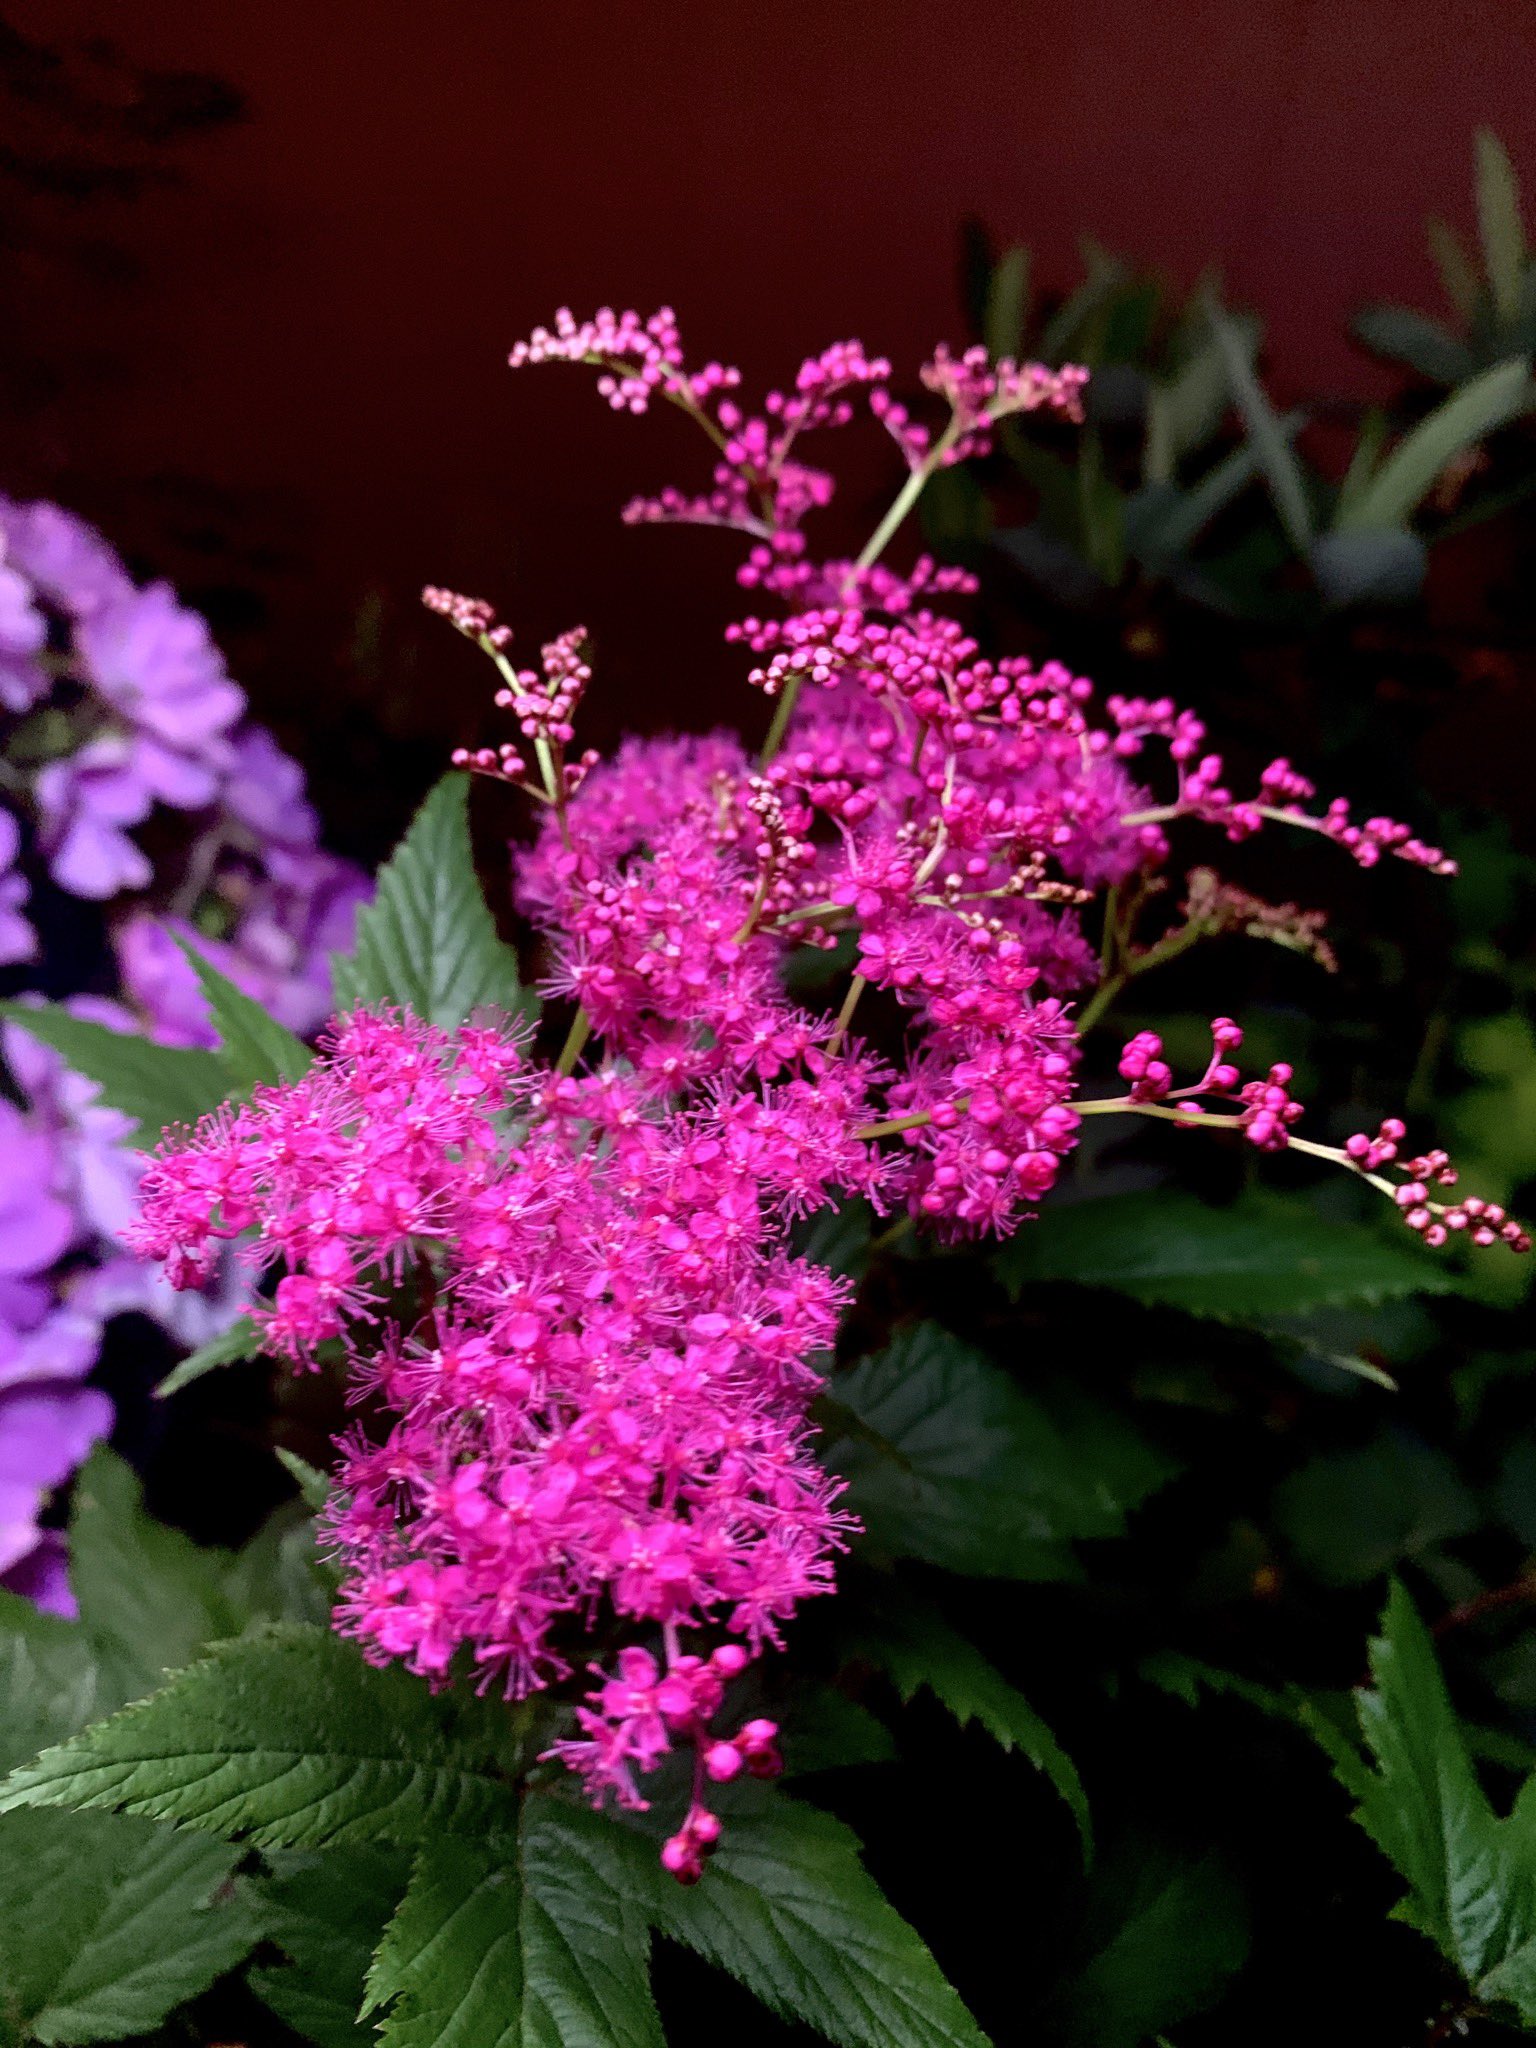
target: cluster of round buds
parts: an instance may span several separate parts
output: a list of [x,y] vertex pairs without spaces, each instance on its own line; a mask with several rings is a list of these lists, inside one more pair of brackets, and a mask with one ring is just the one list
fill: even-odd
[[691,1804],[679,1829],[663,1843],[659,1859],[663,1867],[682,1885],[693,1885],[703,1876],[706,1862],[717,1846],[723,1828],[718,1816],[700,1803]]
[[757,822],[761,835],[753,846],[753,852],[760,868],[775,876],[786,876],[815,859],[815,848],[791,829],[779,788],[764,776],[754,775],[747,779],[743,799],[745,807]]
[[577,626],[541,648],[542,675],[532,670],[516,671],[512,682],[495,693],[497,707],[512,710],[525,737],[565,745],[574,737],[574,712],[591,680],[592,670],[581,654],[587,639],[585,628]]
[[844,394],[854,389],[869,388],[872,396],[886,385],[892,370],[888,358],[869,355],[858,340],[836,343],[800,364],[793,393],[769,392],[764,407],[791,435],[807,429],[848,424],[853,416],[853,406]]
[[646,318],[631,309],[618,312],[603,307],[589,320],[579,322],[567,307],[557,311],[553,329],[538,326],[526,341],[519,341],[508,356],[511,367],[559,361],[603,366],[605,373],[598,381],[599,392],[614,409],[643,415],[656,392],[666,393],[683,385],[683,358],[675,314],[665,306]]
[[453,767],[501,781],[521,785],[528,774],[528,764],[509,742],[499,746],[471,749],[460,747],[452,750],[450,757]]
[[[1530,1250],[1531,1239],[1525,1229],[1498,1204],[1473,1195],[1445,1204],[1432,1199],[1431,1188],[1452,1189],[1459,1183],[1459,1174],[1445,1151],[1437,1148],[1406,1159],[1399,1157],[1407,1128],[1399,1118],[1387,1118],[1374,1135],[1358,1132],[1347,1139],[1343,1149],[1346,1162],[1388,1188],[1404,1222],[1435,1249],[1445,1245],[1453,1233],[1465,1233],[1472,1243],[1485,1248],[1501,1242],[1519,1254]],[[1394,1166],[1405,1178],[1395,1185],[1377,1179],[1383,1167]]]
[[1121,1077],[1129,1083],[1129,1099],[1137,1103],[1157,1102],[1167,1096],[1172,1087],[1172,1069],[1162,1057],[1163,1043],[1158,1035],[1148,1030],[1136,1034],[1123,1048],[1117,1069]]
[[1278,1062],[1271,1066],[1265,1079],[1248,1083],[1240,1091],[1238,1099],[1244,1104],[1239,1120],[1248,1140],[1262,1150],[1273,1151],[1283,1150],[1289,1141],[1289,1126],[1301,1118],[1305,1107],[1289,1093],[1295,1070],[1288,1063]]
[[498,624],[495,609],[488,601],[458,593],[443,587],[428,585],[422,590],[422,601],[428,609],[447,619],[458,631],[492,651],[500,651],[512,640],[512,629],[504,624]]
[[1342,797],[1330,803],[1322,821],[1323,833],[1345,848],[1362,867],[1372,868],[1385,853],[1441,876],[1454,876],[1458,871],[1457,862],[1438,847],[1420,840],[1406,824],[1384,817],[1367,818],[1360,826],[1351,822],[1348,803]]
[[777,1744],[779,1725],[767,1718],[756,1718],[745,1723],[734,1737],[711,1742],[702,1754],[705,1774],[714,1782],[729,1783],[744,1772],[759,1779],[773,1779],[783,1772],[783,1759]]
[[993,423],[1005,416],[1048,409],[1075,423],[1083,419],[1082,393],[1089,377],[1086,368],[1071,364],[1055,370],[1041,363],[1018,363],[1007,357],[994,363],[985,347],[974,345],[956,357],[942,344],[920,372],[922,384],[948,401],[958,433],[945,455],[945,463],[955,463],[988,450]]

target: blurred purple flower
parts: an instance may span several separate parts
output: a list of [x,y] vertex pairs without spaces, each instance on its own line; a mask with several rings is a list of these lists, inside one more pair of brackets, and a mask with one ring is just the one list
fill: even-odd
[[47,1270],[65,1253],[77,1234],[74,1213],[55,1193],[60,1161],[49,1134],[34,1128],[13,1104],[0,1099],[0,1275],[10,1278],[29,1278]]
[[28,880],[16,867],[21,841],[20,829],[14,814],[0,806],[0,967],[36,959],[38,949],[36,935],[22,910],[30,895]]
[[245,713],[245,693],[229,679],[222,658],[201,616],[181,606],[169,585],[158,583],[119,597],[81,622],[76,641],[93,683],[107,701],[133,725],[153,735],[174,752],[205,757]]
[[41,816],[41,840],[54,880],[71,893],[89,900],[104,901],[124,890],[138,890],[148,885],[153,872],[149,860],[123,828],[143,822],[152,808],[152,797],[142,777],[135,772],[133,742],[125,735],[105,734],[87,743],[72,757],[47,763],[36,776],[35,793]]
[[0,532],[4,535],[10,560],[49,602],[76,618],[87,618],[111,602],[133,595],[134,586],[117,554],[94,528],[59,506],[42,500],[22,505],[0,497]]

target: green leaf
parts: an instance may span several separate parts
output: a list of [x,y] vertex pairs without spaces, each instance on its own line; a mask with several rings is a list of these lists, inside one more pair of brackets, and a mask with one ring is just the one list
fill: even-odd
[[247,1894],[227,1889],[239,1852],[225,1845],[176,1831],[97,1815],[22,1813],[0,1820],[0,2039],[66,2043],[112,2041],[153,2030],[179,2005],[239,1963],[261,1937],[260,1921]]
[[76,1624],[42,1612],[16,1594],[0,1589],[0,1699],[5,1703],[0,1718],[0,1769],[29,1760],[38,1750],[121,1705],[123,1695],[113,1684],[114,1674],[103,1673],[84,1631]]
[[1326,1305],[1381,1301],[1417,1291],[1446,1291],[1455,1278],[1414,1243],[1396,1243],[1366,1227],[1324,1221],[1299,1201],[1252,1195],[1224,1208],[1209,1207],[1181,1190],[1159,1189],[1047,1209],[1005,1244],[994,1260],[997,1272],[1015,1299],[1030,1285],[1060,1281],[1125,1293],[1143,1302],[1231,1321],[1305,1311]]
[[995,362],[1005,358],[1017,360],[1022,353],[1029,308],[1031,257],[1028,248],[1016,245],[1007,250],[995,265],[988,281],[983,336],[990,357]]
[[298,1487],[302,1498],[311,1511],[318,1512],[328,1501],[331,1489],[330,1482],[326,1474],[295,1453],[282,1446],[277,1446],[274,1454]]
[[251,1972],[249,1986],[289,2027],[322,2048],[366,2048],[378,2038],[373,2028],[359,2019],[368,1970],[385,1928],[405,1892],[412,1860],[406,1852],[367,1845],[321,1852],[275,1852],[270,1875],[256,1883],[267,1936],[282,1950],[287,1962]]
[[226,1595],[246,1626],[254,1618],[322,1623],[330,1620],[335,1600],[335,1573],[318,1554],[313,1510],[302,1500],[292,1500],[279,1506],[245,1546],[231,1559],[225,1582]]
[[1374,353],[1400,362],[1435,384],[1458,385],[1475,367],[1475,360],[1467,345],[1437,322],[1411,309],[1389,304],[1366,308],[1353,322],[1356,337]]
[[1232,397],[1254,447],[1256,459],[1269,484],[1279,520],[1294,551],[1305,554],[1312,540],[1312,518],[1301,470],[1283,426],[1256,375],[1243,334],[1237,323],[1212,300],[1208,305],[1208,317],[1223,360]]
[[390,1003],[446,1028],[458,1028],[480,1007],[502,1010],[513,1017],[532,1011],[533,1002],[520,983],[515,952],[499,938],[476,879],[468,823],[468,776],[457,772],[444,777],[427,796],[399,847],[380,873],[375,900],[359,912],[353,956],[333,961],[335,997],[339,1009]]
[[886,1350],[835,1376],[823,1411],[827,1462],[849,1481],[848,1505],[862,1518],[870,1543],[892,1557],[916,1557],[959,1571],[1026,1578],[1073,1578],[1080,1571],[1067,1544],[1073,1539],[1122,1534],[1125,1514],[1171,1471],[1109,1411],[1076,1411],[1066,1425],[985,1357],[932,1323],[900,1332]]
[[1476,133],[1476,196],[1480,239],[1491,298],[1500,323],[1511,326],[1519,316],[1526,254],[1518,185],[1509,157],[1497,135],[1486,126]]
[[240,1315],[230,1327],[184,1358],[155,1388],[156,1398],[165,1399],[223,1365],[245,1361],[260,1355],[262,1344],[261,1333],[249,1315]]
[[[1210,439],[1219,429],[1228,399],[1229,386],[1224,353],[1219,343],[1213,338],[1194,348],[1177,372],[1155,392],[1171,456],[1176,463]],[[1251,315],[1229,315],[1230,324],[1250,364],[1257,353],[1262,331],[1260,322]]]
[[985,2048],[985,2039],[915,1931],[898,1915],[861,1865],[858,1841],[841,1822],[784,1796],[734,1788],[718,1801],[725,1819],[721,1841],[702,1883],[685,1890],[655,1860],[655,1817],[636,1817],[626,1872],[630,1892],[656,1931],[687,1946],[737,1979],[775,2013],[805,2022],[842,2048]]
[[36,1005],[15,1001],[0,1003],[0,1018],[25,1030],[58,1053],[69,1067],[97,1083],[100,1101],[134,1119],[139,1144],[152,1147],[164,1127],[193,1123],[223,1102],[230,1092],[227,1072],[217,1054],[203,1049],[165,1047],[135,1033],[123,1032],[74,1016],[61,1005]]
[[381,2029],[383,2048],[663,2048],[663,2036],[648,1985],[648,1933],[626,1880],[625,1842],[616,1830],[586,1810],[536,1796],[528,1798],[516,1843],[433,1842],[420,1851],[405,1899],[384,1934],[368,1978],[365,2013],[388,2007]]
[[1129,278],[1122,262],[1085,239],[1082,252],[1088,275],[1047,323],[1041,337],[1040,352],[1045,362],[1060,363],[1074,346],[1087,353],[1085,331],[1096,315],[1102,312],[1110,298]]
[[1064,1977],[1049,2002],[1050,2038],[1081,2048],[1138,2048],[1148,2037],[1208,2008],[1246,1958],[1249,1937],[1246,1904],[1230,1870],[1215,1854],[1184,1863],[1159,1842],[1122,1842],[1097,1866],[1081,1929],[1069,1952]]
[[82,1469],[75,1487],[70,1528],[70,1577],[83,1628],[97,1650],[116,1660],[129,1678],[129,1690],[145,1690],[165,1670],[186,1665],[211,1639],[233,1633],[242,1623],[225,1590],[232,1554],[202,1548],[187,1536],[145,1514],[139,1482],[125,1461],[103,1444],[98,1446]]
[[1018,1748],[1062,1796],[1077,1826],[1086,1860],[1092,1859],[1093,1837],[1087,1801],[1077,1770],[1041,1717],[1025,1698],[967,1638],[951,1626],[933,1604],[905,1594],[881,1602],[867,1622],[860,1625],[847,1647],[886,1672],[904,1702],[909,1702],[921,1688],[928,1688],[962,1727],[975,1720],[1007,1751]]
[[1481,289],[1475,264],[1460,235],[1441,218],[1431,216],[1426,221],[1426,237],[1431,256],[1436,265],[1448,302],[1463,322],[1470,322],[1475,315]]
[[314,1055],[309,1047],[208,962],[195,946],[172,930],[170,934],[191,967],[207,1002],[210,1020],[220,1039],[219,1054],[234,1090],[244,1092],[258,1085],[298,1080],[313,1062]]
[[509,1709],[487,1718],[481,1702],[432,1693],[403,1668],[375,1669],[351,1645],[324,1628],[279,1623],[221,1647],[153,1695],[40,1756],[0,1786],[0,1812],[33,1805],[121,1809],[275,1847],[313,1847],[371,1841],[414,1842],[434,1832],[483,1835],[516,1827],[518,1746]]
[[1435,1941],[1482,2003],[1512,2004],[1526,2022],[1536,2022],[1536,1779],[1528,1780],[1508,1818],[1496,1816],[1476,1776],[1427,1631],[1400,1583],[1393,1585],[1370,1661],[1375,1689],[1356,1695],[1360,1724],[1375,1770],[1361,1770],[1346,1761],[1339,1775],[1359,1803],[1355,1817],[1411,1887],[1397,1915]]
[[1447,1454],[1404,1432],[1386,1430],[1358,1449],[1320,1454],[1288,1477],[1274,1492],[1272,1507],[1276,1530],[1305,1569],[1320,1583],[1335,1586],[1364,1585],[1404,1559],[1411,1559],[1478,1526],[1478,1505]]
[[1365,488],[1339,507],[1336,531],[1385,530],[1402,526],[1452,459],[1527,408],[1531,398],[1529,363],[1522,357],[1501,363],[1457,389],[1397,444]]
[[1421,591],[1428,568],[1428,551],[1424,542],[1404,528],[1370,529],[1352,527],[1320,534],[1311,548],[1307,564],[1325,602],[1336,609],[1358,604],[1399,605],[1413,602]]

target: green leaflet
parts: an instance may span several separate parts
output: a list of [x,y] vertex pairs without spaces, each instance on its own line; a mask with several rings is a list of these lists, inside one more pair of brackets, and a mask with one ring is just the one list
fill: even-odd
[[374,1841],[414,1842],[436,1831],[482,1836],[515,1826],[517,1746],[504,1709],[499,1723],[447,1696],[435,1697],[405,1670],[369,1668],[356,1650],[325,1627],[278,1623],[220,1647],[152,1695],[20,1768],[0,1789],[0,1812],[33,1806],[120,1809],[278,1848]]
[[1064,1974],[1047,2005],[1048,2039],[1078,2048],[1138,2048],[1152,2035],[1208,2008],[1245,1960],[1249,1942],[1247,1905],[1227,1866],[1215,1854],[1184,1862],[1158,1841],[1122,1841],[1096,1868],[1081,1926],[1064,1959]]
[[625,1840],[614,1827],[585,1809],[536,1796],[526,1800],[516,1838],[503,1843],[429,1842],[421,1851],[399,1911],[386,1930],[368,1977],[365,2014],[387,2006],[380,2033],[385,2048],[665,2048],[647,1974],[649,1939],[644,1919],[626,1881]]
[[1376,531],[1400,527],[1418,505],[1449,461],[1530,406],[1530,364],[1522,357],[1499,363],[1457,389],[1397,444],[1366,485],[1339,507],[1338,531]]
[[283,1951],[285,1961],[251,1972],[250,1987],[286,2024],[322,2048],[366,2048],[377,2039],[374,2029],[359,2018],[368,1971],[384,1930],[407,1887],[412,1862],[408,1852],[369,1845],[312,1852],[273,1852],[269,1875],[256,1882],[267,1936]]
[[1455,1276],[1403,1233],[1402,1243],[1369,1228],[1323,1220],[1298,1202],[1252,1195],[1224,1208],[1213,1208],[1182,1190],[1160,1189],[1061,1206],[1022,1228],[995,1256],[994,1268],[1015,1299],[1032,1284],[1061,1281],[1122,1292],[1146,1303],[1236,1322],[1353,1302],[1377,1302],[1418,1291],[1445,1291],[1456,1286]]
[[210,1020],[220,1039],[219,1053],[234,1088],[243,1091],[260,1084],[299,1079],[315,1058],[309,1047],[208,962],[196,947],[174,933],[170,934],[191,967],[207,1001]]
[[1475,1528],[1478,1520],[1478,1504],[1458,1474],[1454,1461],[1442,1450],[1400,1430],[1383,1431],[1359,1448],[1319,1454],[1281,1482],[1272,1499],[1274,1525],[1298,1560],[1317,1581],[1330,1586],[1363,1585],[1400,1563]]
[[241,1315],[229,1328],[187,1356],[155,1388],[157,1398],[165,1399],[225,1364],[245,1361],[259,1355],[261,1350],[261,1335],[250,1315]]
[[861,1865],[858,1841],[844,1825],[819,1810],[757,1787],[732,1787],[718,1801],[726,1827],[702,1883],[680,1888],[656,1861],[655,1816],[626,1817],[624,1832],[633,1826],[625,1874],[632,1895],[656,1932],[678,1941],[735,1977],[776,2013],[805,2022],[842,2048],[986,2048],[985,2039],[916,1932],[898,1915]]
[[[0,1814],[0,2041],[88,2042],[144,2033],[242,1959],[262,1933],[249,1893],[228,1883],[239,1853],[225,1845],[123,1816],[47,1811]],[[57,1620],[8,1595],[0,1597],[0,1761],[14,1765],[119,1706],[126,1692],[154,1682],[151,1650],[192,1625],[210,1591],[203,1567],[219,1554],[198,1551],[175,1533],[144,1524],[132,1478],[106,1454],[98,1453],[80,1489],[86,1500],[75,1523],[76,1576],[84,1614],[80,1624]],[[143,1627],[140,1641],[125,1640],[120,1625],[132,1621]],[[133,1588],[134,1572],[161,1576]]]
[[193,1123],[223,1102],[231,1091],[228,1071],[217,1053],[197,1048],[173,1048],[72,1015],[64,1006],[0,1002],[0,1017],[25,1030],[58,1053],[67,1065],[98,1084],[100,1101],[134,1119],[140,1144],[151,1147],[164,1127]]
[[1494,130],[1480,127],[1475,137],[1477,206],[1480,239],[1490,295],[1498,321],[1507,327],[1519,317],[1526,253],[1518,184],[1508,155]]
[[1280,523],[1294,551],[1305,555],[1313,538],[1313,521],[1302,471],[1283,425],[1276,414],[1254,370],[1247,336],[1235,321],[1212,298],[1207,314],[1225,368],[1231,395],[1249,435],[1257,461],[1268,482]]
[[234,1554],[206,1549],[144,1512],[138,1480],[123,1460],[104,1446],[96,1447],[76,1482],[70,1527],[71,1583],[79,1605],[81,1626],[96,1649],[123,1670],[130,1691],[148,1690],[164,1671],[186,1665],[210,1640],[235,1633],[245,1619],[229,1598],[226,1584]]
[[903,1592],[882,1602],[849,1640],[849,1651],[876,1664],[887,1673],[903,1700],[909,1702],[923,1687],[929,1689],[962,1727],[975,1720],[1007,1751],[1018,1748],[1052,1785],[1069,1808],[1078,1829],[1085,1858],[1092,1859],[1093,1834],[1086,1796],[1075,1765],[1030,1703],[967,1638],[949,1624],[935,1605]]
[[1355,1816],[1410,1887],[1396,1913],[1439,1946],[1481,2002],[1513,2005],[1526,2022],[1536,2022],[1536,1778],[1528,1779],[1507,1818],[1497,1816],[1479,1785],[1426,1628],[1401,1584],[1394,1582],[1370,1658],[1374,1688],[1356,1695],[1360,1724],[1374,1770],[1333,1746],[1336,1773],[1357,1802]]
[[891,1557],[912,1557],[981,1575],[1047,1579],[1078,1576],[1071,1541],[1122,1534],[1127,1513],[1173,1470],[1111,1411],[1079,1405],[1056,1415],[978,1352],[934,1324],[919,1324],[899,1333],[886,1350],[835,1376],[823,1407],[827,1462],[849,1481],[848,1505],[861,1517],[870,1543]]
[[353,955],[332,960],[337,1009],[392,1003],[444,1028],[455,1029],[480,1008],[499,1010],[513,1017],[530,1014],[536,1005],[520,983],[515,952],[499,938],[476,879],[468,823],[468,776],[457,772],[443,777],[421,805],[403,841],[378,876],[376,898],[359,912]]
[[66,2043],[112,2041],[154,2029],[175,2007],[243,1960],[262,1932],[254,1903],[242,1889],[221,1898],[240,1852],[224,1844],[149,1823],[96,1814],[62,1814],[16,1813],[0,1818],[0,2041]]

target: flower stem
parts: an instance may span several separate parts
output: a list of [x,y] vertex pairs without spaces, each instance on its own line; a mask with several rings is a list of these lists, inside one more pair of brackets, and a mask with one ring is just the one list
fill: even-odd
[[590,1017],[584,1006],[578,1009],[555,1065],[555,1073],[562,1078],[569,1077],[573,1072],[580,1056],[591,1034],[592,1026]]

